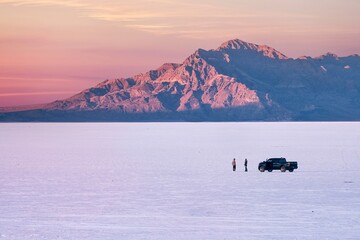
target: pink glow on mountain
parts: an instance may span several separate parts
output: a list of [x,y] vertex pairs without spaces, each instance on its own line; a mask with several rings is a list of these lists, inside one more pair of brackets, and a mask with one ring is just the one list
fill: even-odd
[[[187,0],[181,1],[153,0],[155,1],[139,0],[109,1],[77,0],[57,1],[51,0],[0,0],[0,106],[36,103],[63,98],[69,92],[68,97],[79,90],[87,88],[104,79],[111,79],[131,76],[157,67],[166,62],[179,63],[198,48],[211,49],[230,39],[237,39],[226,43],[228,47],[255,50],[266,57],[278,59],[295,58],[303,55],[318,56],[332,50],[342,56],[359,53],[360,27],[359,2],[351,0],[328,0],[326,9],[321,2],[306,0],[301,2],[282,0],[273,0],[269,6],[265,0],[255,1],[231,1],[219,2],[215,1],[199,2]],[[243,42],[236,38],[260,44],[259,45]],[[66,83],[56,80],[64,79]]]
[[289,59],[286,56],[273,48],[266,45],[259,45],[251,43],[248,43],[239,39],[236,39],[225,42],[216,50],[229,49],[235,50],[252,51],[256,52],[261,53],[261,54],[270,58],[279,59]]

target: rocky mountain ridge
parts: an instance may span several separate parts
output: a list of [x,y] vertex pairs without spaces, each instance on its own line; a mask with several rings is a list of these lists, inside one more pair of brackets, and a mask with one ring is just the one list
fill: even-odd
[[[96,114],[109,115],[101,120],[132,121],[135,115],[135,121],[169,120],[174,121],[254,121],[329,120],[360,120],[360,58],[357,54],[346,57],[339,57],[334,54],[329,53],[316,58],[306,57],[295,59],[289,58],[280,52],[268,46],[244,42],[238,39],[234,39],[226,42],[216,49],[208,50],[199,49],[191,55],[181,64],[167,63],[154,70],[128,78],[107,80],[72,97],[41,106],[36,110],[22,112],[22,116],[30,116],[33,112],[41,121],[41,114],[45,112],[47,117],[56,112],[56,119],[64,115],[71,119],[71,115],[76,114],[81,120],[81,115],[88,116],[89,120],[97,119]],[[2,114],[2,120],[21,116],[21,112],[17,114]]]

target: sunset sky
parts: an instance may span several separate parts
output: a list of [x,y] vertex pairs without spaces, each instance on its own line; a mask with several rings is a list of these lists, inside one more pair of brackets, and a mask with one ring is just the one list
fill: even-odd
[[216,48],[223,42],[236,38],[253,43],[270,45],[291,58],[295,58],[304,55],[315,57],[330,51],[342,56],[360,53],[360,0],[354,0],[216,0],[89,0],[0,0],[0,106],[8,106],[43,103],[71,96],[106,79],[127,77],[156,68],[166,62],[181,62],[198,48],[210,49]]

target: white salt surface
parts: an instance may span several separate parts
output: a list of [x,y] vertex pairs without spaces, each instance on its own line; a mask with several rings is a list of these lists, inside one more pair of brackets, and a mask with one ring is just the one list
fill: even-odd
[[[0,124],[0,239],[102,239],[308,239],[360,239],[360,123],[92,123],[36,124]],[[268,157],[282,157],[299,162],[299,168],[292,173],[276,171],[260,173],[257,169],[257,164]],[[238,161],[238,171],[232,172],[231,160],[235,157]],[[247,157],[249,172],[243,172],[243,159]]]

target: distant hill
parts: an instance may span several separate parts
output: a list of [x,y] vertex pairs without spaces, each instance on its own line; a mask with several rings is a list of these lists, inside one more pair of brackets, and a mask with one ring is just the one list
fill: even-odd
[[207,51],[200,48],[181,64],[167,63],[155,70],[129,78],[106,80],[69,98],[47,104],[23,108],[0,109],[0,121],[353,121],[360,120],[360,55],[355,55],[344,57],[339,57],[331,53],[316,58],[304,57],[293,59],[268,46],[249,43],[237,39],[226,42],[216,49]]

